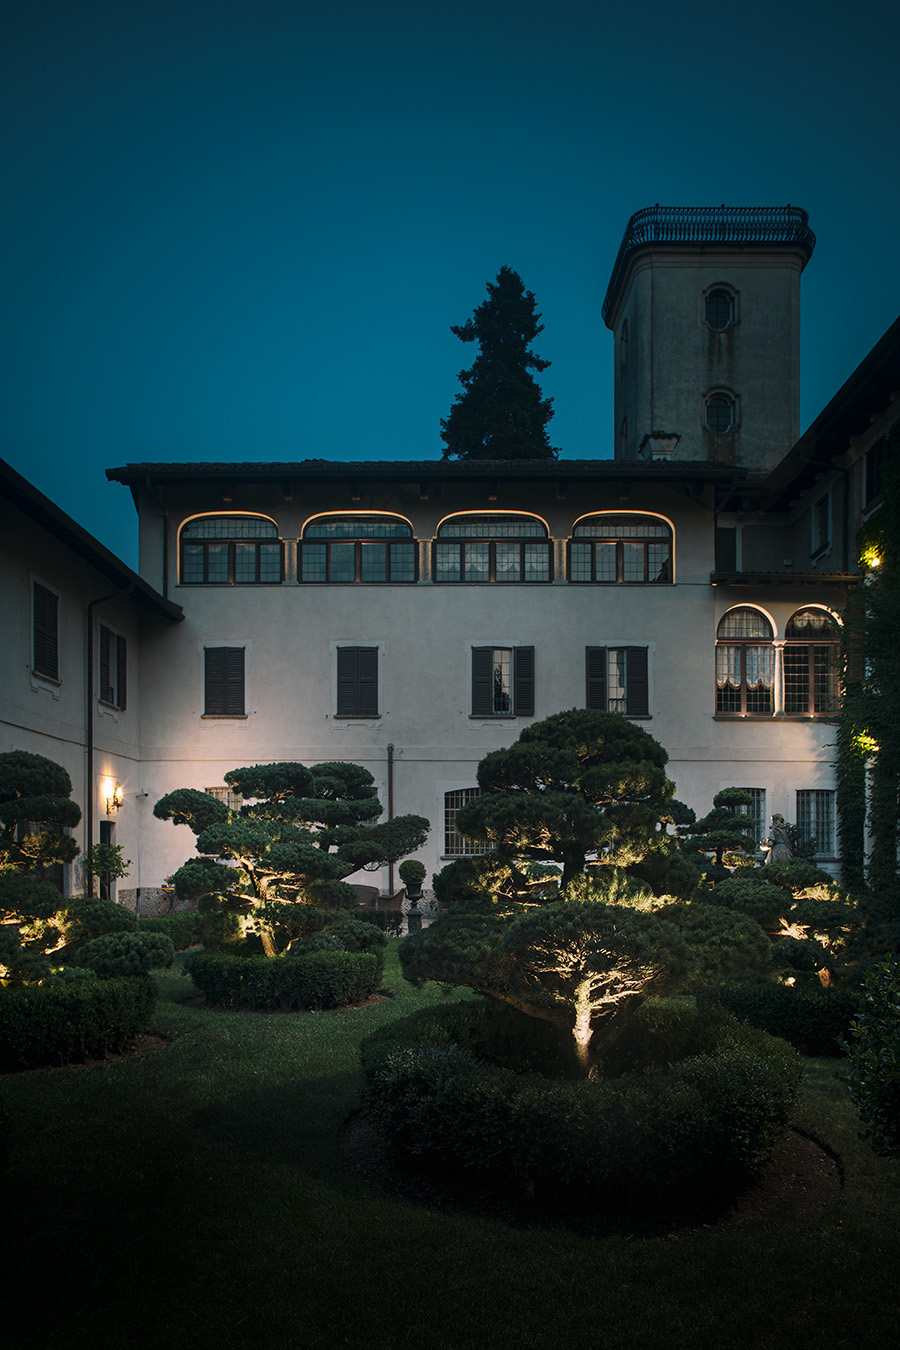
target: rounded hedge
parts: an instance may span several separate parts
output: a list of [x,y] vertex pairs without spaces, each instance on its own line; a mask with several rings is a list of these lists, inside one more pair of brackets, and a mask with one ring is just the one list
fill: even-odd
[[752,981],[732,981],[699,995],[703,1007],[719,1006],[742,1022],[782,1038],[804,1053],[811,1055],[839,1055],[853,1019],[859,1012],[862,1000],[859,990],[842,987],[825,989],[818,985],[789,985]]
[[80,948],[75,959],[78,965],[92,969],[100,978],[145,974],[154,969],[171,967],[174,957],[174,948],[170,937],[161,933],[133,932],[108,933],[95,939]]
[[[478,1058],[467,1045],[483,1013],[477,1000],[415,1015],[378,1032],[363,1044],[364,1108],[394,1143],[409,1154],[523,1183],[540,1196],[588,1195],[616,1202],[655,1201],[689,1193],[706,1195],[757,1170],[787,1127],[801,1074],[799,1056],[783,1042],[721,1016],[704,1030],[699,1014],[680,1013],[680,1049],[690,1049],[694,1032],[710,1047],[704,1053],[690,1054],[655,1071],[593,1081],[554,1080],[514,1072]],[[654,1039],[652,1023],[642,1030],[646,1042]],[[655,1038],[661,1045],[672,1030],[663,1028]]]
[[0,996],[0,1070],[13,1070],[101,1057],[109,1053],[121,1053],[131,1048],[136,1036],[147,1030],[157,1001],[157,986],[149,975],[107,979],[81,978],[61,983],[5,989]]
[[185,959],[184,968],[208,1001],[221,1006],[281,1010],[297,1009],[318,1010],[347,1006],[370,997],[380,985],[382,964],[378,956],[368,952],[351,952],[344,950],[319,950],[309,954],[277,957],[240,956],[222,952],[192,951]]

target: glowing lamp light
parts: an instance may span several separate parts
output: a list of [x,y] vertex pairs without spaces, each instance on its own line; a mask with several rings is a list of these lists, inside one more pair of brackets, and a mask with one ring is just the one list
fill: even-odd
[[877,546],[873,544],[866,547],[861,554],[861,562],[867,568],[872,569],[876,569],[881,566],[882,560],[882,556]]
[[117,780],[108,779],[104,782],[102,790],[106,803],[106,815],[114,815],[124,802],[124,790]]
[[866,756],[870,756],[878,752],[880,748],[874,737],[866,732],[858,732],[853,739],[853,744],[860,753]]

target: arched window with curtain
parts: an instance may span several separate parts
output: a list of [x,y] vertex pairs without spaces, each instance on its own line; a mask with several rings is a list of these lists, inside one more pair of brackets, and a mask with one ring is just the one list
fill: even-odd
[[784,684],[784,710],[787,715],[826,716],[837,712],[839,703],[840,630],[836,620],[823,609],[805,608],[795,612],[786,626],[783,656]]
[[590,516],[576,522],[569,546],[568,580],[573,583],[627,584],[669,584],[672,578],[672,529],[664,519],[651,515],[619,513]]
[[353,584],[358,583],[413,583],[416,579],[416,549],[411,524],[400,516],[355,514],[317,517],[307,523],[299,546],[298,579],[301,583]]
[[774,711],[775,653],[771,624],[761,612],[750,607],[739,607],[728,612],[720,621],[717,632],[716,656],[717,714],[770,716]]
[[214,585],[257,584],[280,584],[283,579],[283,551],[276,524],[268,518],[250,515],[207,515],[190,520],[181,528],[181,583]]
[[450,517],[440,524],[434,547],[434,582],[501,583],[541,583],[552,581],[551,545],[546,525],[537,517],[522,515],[471,514]]

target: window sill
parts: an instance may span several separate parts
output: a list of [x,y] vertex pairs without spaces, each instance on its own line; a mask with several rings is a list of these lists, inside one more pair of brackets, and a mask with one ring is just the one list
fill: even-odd
[[201,715],[201,720],[213,720],[218,721],[225,720],[234,721],[249,720],[249,714],[214,714],[205,713]]

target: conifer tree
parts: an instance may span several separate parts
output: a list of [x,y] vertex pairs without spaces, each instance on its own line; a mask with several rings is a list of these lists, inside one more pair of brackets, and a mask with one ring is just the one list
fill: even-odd
[[521,277],[508,267],[502,267],[494,283],[487,283],[488,297],[462,326],[451,326],[451,331],[464,342],[478,342],[480,350],[472,366],[458,375],[464,389],[456,398],[447,418],[441,419],[444,458],[501,460],[556,459],[558,451],[549,444],[547,425],[553,415],[552,399],[544,399],[531,371],[542,372],[551,364],[537,356],[528,345],[543,331],[533,292],[525,290]]

